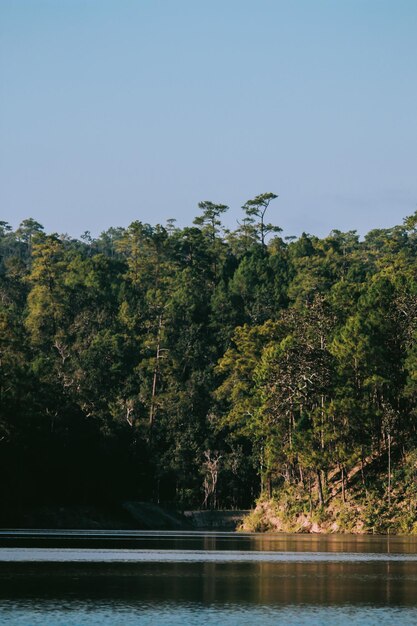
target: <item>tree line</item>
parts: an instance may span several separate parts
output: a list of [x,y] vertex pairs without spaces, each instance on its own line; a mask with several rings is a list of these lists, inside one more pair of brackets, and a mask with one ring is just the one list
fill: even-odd
[[178,228],[174,219],[156,227],[135,220],[128,228],[110,228],[95,239],[88,231],[79,238],[47,233],[32,217],[15,229],[0,221],[0,498],[10,508],[37,502],[103,502],[130,498],[158,502],[183,508],[252,506],[261,492],[271,493],[293,483],[309,489],[316,507],[324,503],[329,477],[338,473],[344,498],[351,468],[360,464],[366,481],[366,458],[378,454],[387,456],[387,498],[391,489],[391,467],[417,445],[416,417],[417,373],[417,212],[393,228],[372,230],[361,240],[355,231],[333,231],[324,239],[304,233],[299,238],[281,237],[281,229],[268,221],[277,206],[275,194],[265,193],[243,204],[243,216],[235,230],[226,230],[221,223],[228,206],[207,201],[201,203],[192,227]]

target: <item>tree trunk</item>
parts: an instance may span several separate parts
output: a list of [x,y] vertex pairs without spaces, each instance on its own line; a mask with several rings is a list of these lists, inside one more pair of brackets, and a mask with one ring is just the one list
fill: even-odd
[[318,493],[320,506],[324,506],[324,501],[323,490],[322,485],[321,474],[320,470],[316,470],[317,482]]
[[157,334],[157,342],[155,362],[154,370],[153,375],[152,390],[150,406],[149,421],[150,427],[152,427],[154,422],[155,408],[156,392],[158,376],[159,371],[160,347],[160,339],[162,324],[162,314],[159,317],[158,329]]
[[267,489],[268,497],[271,498],[272,498],[272,485],[271,476],[268,472],[267,479]]
[[388,434],[388,506],[390,509],[391,503],[391,434]]
[[345,491],[345,469],[343,465],[341,467],[341,472],[342,490],[342,499],[344,503],[346,502]]
[[362,449],[361,460],[361,476],[363,485],[365,489],[365,493],[367,493],[367,488],[364,470],[364,464],[363,451]]

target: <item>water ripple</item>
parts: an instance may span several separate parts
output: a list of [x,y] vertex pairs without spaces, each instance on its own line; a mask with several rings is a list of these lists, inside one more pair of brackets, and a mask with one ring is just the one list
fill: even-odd
[[305,552],[273,551],[197,550],[161,550],[127,549],[123,550],[117,549],[25,548],[0,548],[0,562],[145,562],[198,562],[279,562],[304,563],[313,562],[336,563],[342,562],[355,563],[363,562],[367,563],[376,562],[417,562],[417,554],[389,553]]

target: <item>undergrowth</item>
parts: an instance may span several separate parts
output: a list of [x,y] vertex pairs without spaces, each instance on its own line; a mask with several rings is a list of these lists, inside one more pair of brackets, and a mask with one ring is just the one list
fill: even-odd
[[331,495],[331,483],[325,495],[326,499],[324,506],[319,506],[316,495],[300,484],[287,484],[274,492],[272,498],[261,496],[255,508],[243,521],[241,529],[247,532],[341,533],[370,534],[417,534],[417,452],[413,451],[405,456],[392,472],[390,492],[386,473],[377,472],[368,475],[366,482],[357,481],[346,489],[344,501],[340,492],[336,491],[335,495]]

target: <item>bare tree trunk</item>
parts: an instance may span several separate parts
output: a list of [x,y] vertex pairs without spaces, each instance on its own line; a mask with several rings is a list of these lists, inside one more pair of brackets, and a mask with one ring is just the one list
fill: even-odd
[[204,451],[204,456],[206,460],[203,464],[206,470],[206,475],[204,479],[203,486],[205,495],[203,503],[204,508],[208,508],[210,496],[212,496],[212,508],[217,508],[217,486],[220,461],[222,457],[216,451],[212,457],[211,450]]

